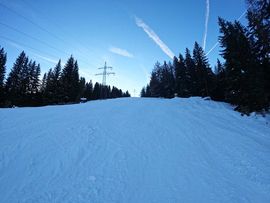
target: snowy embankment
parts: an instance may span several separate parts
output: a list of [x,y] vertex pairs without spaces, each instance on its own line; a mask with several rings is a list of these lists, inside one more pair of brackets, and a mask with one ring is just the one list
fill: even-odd
[[6,203],[21,202],[93,202],[123,202],[146,203],[155,202],[270,202],[270,129],[269,118],[255,117],[243,117],[226,104],[203,100],[199,98],[165,100],[159,99],[128,98],[102,101],[93,101],[83,104],[34,108],[0,109],[0,202]]

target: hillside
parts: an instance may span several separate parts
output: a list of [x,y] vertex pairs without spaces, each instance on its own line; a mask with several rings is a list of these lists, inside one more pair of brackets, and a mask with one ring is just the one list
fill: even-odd
[[178,99],[157,99],[127,98],[114,100],[92,101],[84,104],[30,108],[0,109],[0,202],[78,202],[148,202],[270,202],[270,119],[259,116],[242,116],[227,104],[204,100],[200,98]]

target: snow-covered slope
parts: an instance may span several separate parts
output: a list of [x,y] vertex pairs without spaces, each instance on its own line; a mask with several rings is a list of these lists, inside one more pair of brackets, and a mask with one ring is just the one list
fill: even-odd
[[102,101],[93,101],[83,104],[34,108],[0,109],[0,202],[8,203],[19,202],[70,202],[74,203],[87,202],[103,202],[108,203],[117,202],[130,203],[172,202],[270,202],[270,130],[269,119],[255,116],[243,117],[226,104],[203,100],[199,98],[165,100],[159,99],[128,98]]

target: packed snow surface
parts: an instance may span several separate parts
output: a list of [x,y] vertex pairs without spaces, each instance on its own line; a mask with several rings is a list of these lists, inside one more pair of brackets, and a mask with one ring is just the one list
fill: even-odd
[[227,104],[210,101],[199,98],[179,99],[153,99],[127,98],[113,100],[93,101],[83,104],[29,108],[0,109],[0,202],[6,203],[43,202],[62,202],[66,203],[101,202],[107,203],[118,202],[122,203],[181,202],[251,202],[270,203],[270,132],[269,117],[264,118],[260,116],[242,116]]

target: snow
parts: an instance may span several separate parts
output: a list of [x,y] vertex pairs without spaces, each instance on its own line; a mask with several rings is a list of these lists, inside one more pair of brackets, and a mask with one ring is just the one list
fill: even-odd
[[89,202],[129,202],[133,203],[144,202],[148,203],[157,202],[270,202],[270,118],[254,115],[249,117],[241,115],[233,110],[228,104],[215,102],[199,98],[179,99],[158,99],[126,98],[113,100],[91,101],[83,104],[29,108],[0,109],[0,202],[8,203],[19,202],[74,202],[78,203]]

